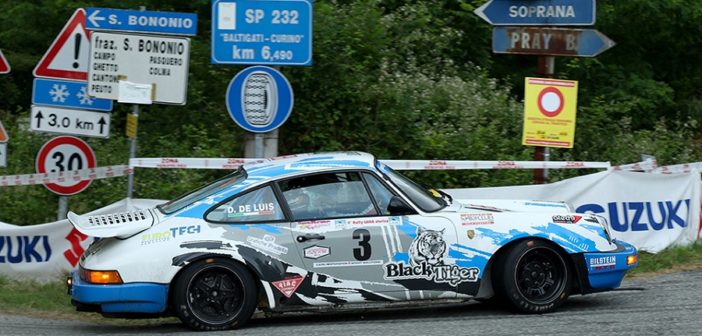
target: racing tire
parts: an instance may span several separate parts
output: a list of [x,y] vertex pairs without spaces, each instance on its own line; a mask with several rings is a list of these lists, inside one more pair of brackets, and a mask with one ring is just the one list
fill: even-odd
[[251,317],[256,307],[257,299],[257,289],[255,279],[245,267],[236,261],[224,259],[209,259],[195,262],[183,271],[174,283],[172,300],[175,313],[183,323],[194,330],[207,331],[233,329],[244,325]]
[[497,298],[504,300],[518,312],[539,314],[553,311],[568,298],[572,285],[573,277],[571,268],[564,254],[552,245],[544,241],[536,239],[527,239],[519,242],[500,257],[494,267],[495,275],[493,284],[497,290]]

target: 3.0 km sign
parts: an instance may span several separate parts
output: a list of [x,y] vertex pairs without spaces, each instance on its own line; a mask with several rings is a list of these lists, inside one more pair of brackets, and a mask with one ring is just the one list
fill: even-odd
[[[70,136],[59,136],[50,140],[44,144],[37,155],[36,162],[36,169],[37,173],[54,173],[92,168],[96,168],[96,158],[94,153],[90,146],[84,141],[78,138]],[[54,183],[46,183],[45,187],[56,194],[65,196],[79,193],[87,188],[90,184],[92,180],[75,181],[68,177],[65,181]]]

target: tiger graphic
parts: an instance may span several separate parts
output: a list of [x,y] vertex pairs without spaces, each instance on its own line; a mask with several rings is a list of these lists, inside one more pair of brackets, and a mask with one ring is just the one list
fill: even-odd
[[418,227],[417,232],[417,236],[410,246],[408,251],[410,258],[410,264],[413,266],[419,265],[423,262],[432,266],[443,265],[443,256],[446,250],[446,244],[443,238],[444,228],[440,231],[424,229],[423,227]]

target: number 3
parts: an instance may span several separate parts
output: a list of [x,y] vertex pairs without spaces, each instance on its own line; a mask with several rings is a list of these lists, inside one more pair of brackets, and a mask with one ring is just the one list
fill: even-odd
[[358,229],[353,232],[352,239],[359,239],[358,245],[361,247],[357,248],[353,248],[353,253],[356,260],[361,261],[367,260],[370,258],[372,251],[371,246],[369,243],[371,236],[369,231],[365,229]]

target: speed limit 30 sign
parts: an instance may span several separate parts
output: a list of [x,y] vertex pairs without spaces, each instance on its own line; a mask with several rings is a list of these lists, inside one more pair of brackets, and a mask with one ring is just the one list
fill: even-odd
[[[84,141],[78,138],[71,136],[58,136],[45,143],[37,154],[36,163],[36,169],[37,173],[54,173],[93,168],[97,167],[95,154],[89,145]],[[87,188],[90,184],[92,180],[77,181],[67,178],[65,181],[45,184],[46,188],[59,195],[73,195],[79,193]]]

